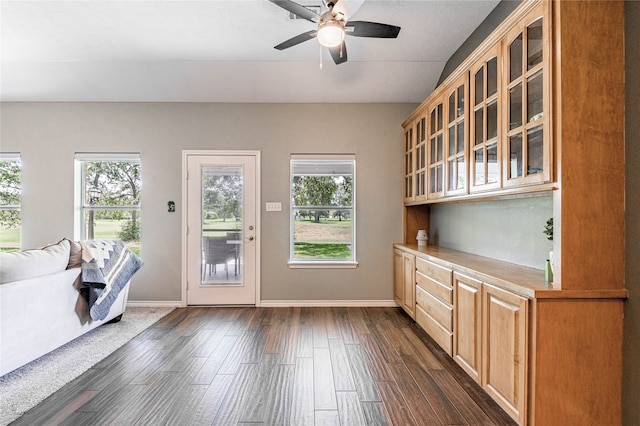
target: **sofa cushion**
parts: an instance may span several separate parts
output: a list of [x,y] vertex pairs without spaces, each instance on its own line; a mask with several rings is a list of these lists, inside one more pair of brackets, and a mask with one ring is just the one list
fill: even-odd
[[80,268],[82,264],[82,249],[81,245],[77,242],[72,241],[67,239],[64,240],[69,241],[70,247],[70,252],[69,261],[66,269]]
[[0,253],[0,284],[23,280],[34,277],[44,276],[52,273],[65,270],[69,262],[70,252],[70,244],[69,240],[63,240],[58,243],[39,249],[27,250],[19,252]]

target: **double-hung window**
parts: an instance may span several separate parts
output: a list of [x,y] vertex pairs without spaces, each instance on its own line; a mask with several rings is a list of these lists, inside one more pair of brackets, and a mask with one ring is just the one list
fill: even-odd
[[89,240],[96,239],[119,239],[124,241],[134,253],[140,254],[140,229],[141,163],[139,154],[119,153],[102,154],[98,153],[78,153],[75,158],[76,166],[76,215],[75,219],[76,229],[76,238]]
[[0,153],[0,251],[16,251],[21,249],[21,161],[19,154],[9,153]]
[[291,155],[290,207],[290,267],[356,267],[356,254],[355,167],[355,155]]

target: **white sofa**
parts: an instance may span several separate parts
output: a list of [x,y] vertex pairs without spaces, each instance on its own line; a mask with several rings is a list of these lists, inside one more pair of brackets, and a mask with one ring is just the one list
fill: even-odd
[[128,296],[129,284],[119,293],[106,318],[99,321],[91,321],[87,304],[78,291],[82,251],[79,244],[66,240],[42,249],[10,253],[0,253],[0,377],[65,344],[87,332],[111,320],[119,320],[125,309]]

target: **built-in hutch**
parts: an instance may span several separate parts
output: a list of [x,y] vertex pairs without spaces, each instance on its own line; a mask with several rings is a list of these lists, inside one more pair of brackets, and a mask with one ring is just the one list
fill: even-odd
[[[624,287],[624,136],[623,2],[561,1],[525,1],[404,121],[404,241],[394,245],[394,299],[519,425],[621,424],[623,308],[627,293]],[[429,229],[430,208],[440,203],[492,202],[549,193],[554,201],[553,282],[547,282],[542,267],[536,269],[433,245],[416,246],[417,229]]]

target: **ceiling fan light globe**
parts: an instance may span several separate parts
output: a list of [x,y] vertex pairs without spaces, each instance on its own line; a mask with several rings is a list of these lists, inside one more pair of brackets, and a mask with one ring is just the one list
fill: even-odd
[[338,22],[334,21],[330,21],[324,23],[320,25],[318,30],[317,37],[318,40],[321,45],[327,47],[334,47],[340,45],[343,41],[345,37],[344,27]]

